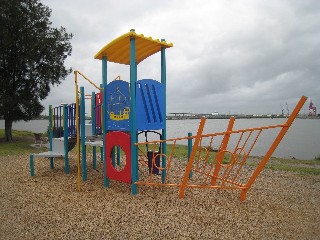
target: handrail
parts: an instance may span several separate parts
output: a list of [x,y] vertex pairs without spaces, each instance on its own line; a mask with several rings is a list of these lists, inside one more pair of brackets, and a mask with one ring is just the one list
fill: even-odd
[[[81,76],[96,88],[99,90],[103,90],[103,88],[98,87],[96,84],[83,74],[79,71],[77,69],[76,71],[75,69],[74,74],[77,76],[77,74],[81,75]],[[77,81],[78,81],[77,77],[76,76],[75,80],[77,86]]]
[[80,139],[79,120],[79,93],[78,78],[78,74],[80,75],[92,85],[97,89],[101,91],[104,89],[97,86],[97,85],[82,73],[80,71],[76,70],[74,72],[75,76],[75,80],[74,78],[75,83],[76,103],[76,141],[77,161],[77,165],[78,169],[77,174],[77,179],[78,191],[82,190],[81,189],[80,184],[81,186],[81,173],[80,150]]

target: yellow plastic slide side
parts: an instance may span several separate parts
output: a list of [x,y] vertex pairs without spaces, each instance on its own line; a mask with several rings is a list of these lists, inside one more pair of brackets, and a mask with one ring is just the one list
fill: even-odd
[[130,38],[136,38],[136,63],[139,63],[148,57],[156,53],[161,50],[161,47],[169,48],[173,46],[173,43],[168,43],[164,41],[160,41],[159,39],[152,39],[152,37],[146,37],[142,34],[136,34],[134,30],[129,31],[131,32],[126,33],[115,39],[101,49],[94,57],[95,59],[99,59],[101,60],[103,56],[107,56],[107,61],[112,62],[129,65],[130,63]]

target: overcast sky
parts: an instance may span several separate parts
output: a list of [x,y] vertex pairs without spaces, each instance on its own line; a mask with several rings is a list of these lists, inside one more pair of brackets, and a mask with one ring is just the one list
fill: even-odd
[[[309,97],[320,110],[320,0],[314,0],[238,0],[163,0],[159,1],[147,0],[130,1],[126,0],[41,0],[53,10],[51,20],[55,27],[63,26],[74,36],[71,42],[73,49],[72,56],[68,58],[66,65],[82,72],[97,84],[101,84],[101,60],[94,60],[94,55],[104,46],[115,38],[133,29],[139,34],[172,42],[175,46],[166,50],[167,62],[167,112],[222,113],[281,113],[281,104],[286,111],[286,103],[291,111],[302,95]],[[50,104],[57,105],[62,102],[70,103],[75,101],[74,78],[72,73],[61,85],[54,87],[47,98],[43,103],[46,107]],[[160,54],[156,53],[138,65],[138,79],[149,78],[160,80]],[[129,82],[129,66],[108,63],[108,81],[119,75],[125,80]],[[96,90],[80,79],[80,83],[88,94]],[[308,113],[309,99],[301,113]]]

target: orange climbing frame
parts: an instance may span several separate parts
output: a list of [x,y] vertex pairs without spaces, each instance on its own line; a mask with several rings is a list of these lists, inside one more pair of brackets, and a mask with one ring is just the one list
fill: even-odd
[[[134,184],[153,186],[175,186],[179,187],[179,197],[183,199],[187,188],[212,188],[241,190],[240,199],[244,201],[247,193],[283,138],[307,99],[305,96],[302,96],[292,113],[285,123],[276,125],[237,130],[233,130],[233,126],[235,121],[234,117],[231,118],[226,131],[221,133],[203,134],[203,131],[206,119],[202,117],[196,136],[148,142],[137,143],[139,151],[139,161],[145,164],[147,155],[145,146],[148,145],[148,149],[158,149],[160,144],[167,143],[167,153],[161,153],[154,155],[152,161],[154,162],[156,157],[166,158],[167,164],[164,168],[156,166],[160,171],[166,170],[166,175],[164,179],[145,170],[146,164],[140,166],[140,180]],[[194,142],[188,162],[181,158],[181,149],[188,139],[192,139]],[[250,158],[250,155],[258,144],[271,146],[266,151],[263,158]],[[275,137],[267,144],[264,133],[272,130]],[[219,147],[213,151],[215,146]]]

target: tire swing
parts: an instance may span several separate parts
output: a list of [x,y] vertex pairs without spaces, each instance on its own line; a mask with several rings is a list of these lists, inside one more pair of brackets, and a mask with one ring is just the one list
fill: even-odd
[[[106,135],[106,154],[105,158],[106,162],[106,177],[110,179],[111,179],[128,183],[131,183],[131,156],[130,139],[130,135],[124,132],[116,131],[111,131],[113,132],[108,132]],[[125,164],[124,168],[120,171],[115,168],[112,163],[112,150],[113,148],[119,146],[125,154]]]

